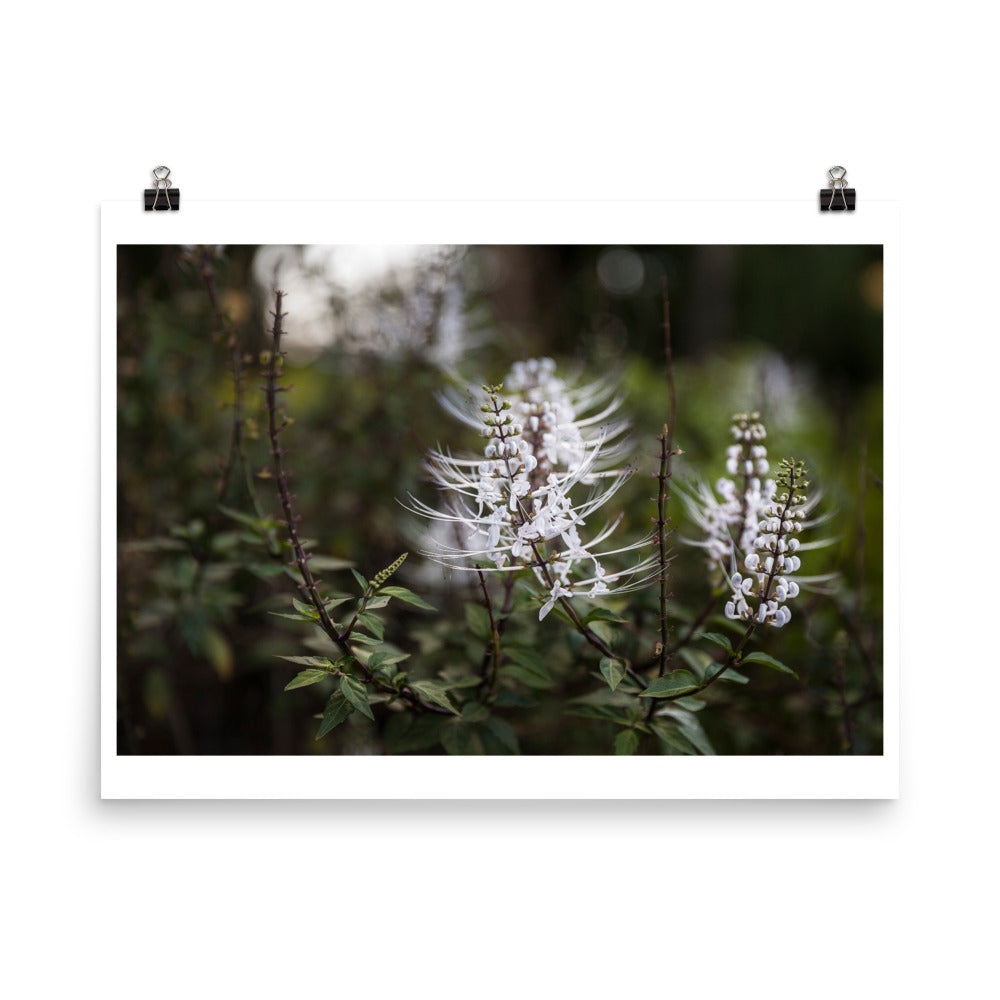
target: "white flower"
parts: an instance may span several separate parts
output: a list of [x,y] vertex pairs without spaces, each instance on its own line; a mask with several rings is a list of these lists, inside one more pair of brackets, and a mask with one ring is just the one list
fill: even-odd
[[[791,619],[791,612],[783,605],[799,595],[799,584],[787,578],[801,567],[799,556],[787,554],[786,534],[797,531],[802,527],[802,522],[790,516],[792,512],[804,509],[808,503],[804,491],[808,484],[804,478],[804,464],[782,460],[777,485],[786,491],[776,496],[760,511],[759,534],[755,540],[755,547],[769,553],[762,561],[756,552],[747,553],[742,563],[750,575],[744,577],[737,571],[728,576],[733,598],[725,604],[725,617],[782,627]],[[750,605],[756,599],[756,608]]]
[[[612,534],[620,518],[586,542],[580,534],[589,516],[607,503],[631,475],[632,469],[611,468],[622,447],[616,441],[628,426],[620,421],[608,424],[605,419],[620,405],[602,385],[571,388],[555,374],[555,365],[549,358],[516,363],[505,381],[510,392],[484,386],[482,395],[470,391],[464,405],[452,395],[441,397],[446,410],[481,430],[488,442],[481,457],[457,458],[442,450],[431,451],[426,462],[431,479],[449,498],[445,509],[437,510],[411,496],[409,509],[433,521],[443,521],[459,527],[459,536],[471,539],[470,544],[437,545],[425,554],[452,569],[490,572],[530,569],[549,595],[541,617],[558,601],[573,596],[595,596],[621,593],[644,585],[659,572],[655,554],[641,560],[626,571],[607,573],[601,560],[645,547],[652,536],[621,548],[599,551],[597,547]],[[595,406],[604,406],[596,414],[582,418],[577,415]]]
[[767,471],[766,448],[758,442],[764,439],[765,432],[758,413],[734,415],[731,433],[736,442],[727,447],[726,469],[731,476],[742,474],[741,485],[728,478],[719,479],[715,486],[715,494],[705,486],[698,486],[693,497],[678,490],[694,521],[703,529],[705,537],[700,541],[684,540],[705,548],[709,569],[715,572],[723,571],[744,553],[753,549],[759,529],[758,523],[761,511],[774,495],[775,485],[773,481],[760,479]]

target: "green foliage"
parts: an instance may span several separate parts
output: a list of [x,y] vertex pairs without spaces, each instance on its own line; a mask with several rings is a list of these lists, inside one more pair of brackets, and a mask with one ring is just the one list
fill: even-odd
[[785,673],[797,678],[798,676],[793,670],[770,655],[760,651],[756,651],[742,657],[741,663],[757,663],[765,665],[780,672]]
[[423,609],[432,611],[436,610],[434,607],[408,589],[404,587],[394,585],[381,587],[378,593],[396,598],[406,603]]
[[350,716],[355,709],[354,704],[341,692],[335,692],[330,696],[325,707],[321,723],[314,739],[319,740]]
[[290,682],[285,686],[284,690],[289,691],[301,687],[310,686],[326,679],[330,676],[330,671],[322,669],[312,668],[301,672]]
[[343,696],[352,706],[370,719],[374,721],[374,716],[370,707],[368,694],[365,684],[356,678],[345,674],[340,677],[340,689]]
[[600,671],[602,675],[607,682],[611,691],[615,691],[626,675],[624,664],[620,660],[603,657],[600,662]]
[[640,740],[639,734],[633,729],[625,729],[619,733],[615,740],[614,749],[616,755],[633,755],[638,751]]
[[693,674],[682,669],[680,669],[652,681],[640,695],[644,698],[675,698],[689,693],[699,689],[699,683]]

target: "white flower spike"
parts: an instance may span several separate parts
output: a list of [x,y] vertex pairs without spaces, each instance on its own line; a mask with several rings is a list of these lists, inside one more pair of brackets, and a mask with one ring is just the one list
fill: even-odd
[[604,386],[586,386],[572,391],[556,374],[552,359],[538,359],[514,364],[503,386],[483,386],[482,394],[472,393],[464,407],[452,396],[441,397],[446,410],[479,429],[487,442],[480,458],[457,458],[442,450],[431,451],[426,462],[432,480],[450,499],[444,510],[435,509],[411,497],[409,509],[433,521],[449,523],[455,527],[456,545],[438,545],[425,555],[453,569],[498,572],[530,569],[548,596],[538,615],[542,620],[560,600],[575,596],[594,597],[622,593],[646,584],[658,571],[656,556],[641,560],[625,571],[608,572],[601,562],[605,557],[637,550],[649,544],[650,538],[606,552],[595,547],[609,537],[618,522],[606,527],[586,544],[581,533],[589,516],[607,503],[631,475],[631,469],[610,468],[623,449],[615,442],[628,428],[623,421],[600,425],[621,403],[617,398],[592,417],[577,416],[587,407],[603,405],[610,394]]

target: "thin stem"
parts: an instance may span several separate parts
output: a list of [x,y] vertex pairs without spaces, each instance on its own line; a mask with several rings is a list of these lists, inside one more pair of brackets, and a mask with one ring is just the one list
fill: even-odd
[[[309,566],[309,555],[305,552],[297,529],[298,517],[294,514],[279,435],[287,424],[278,425],[277,392],[288,391],[277,384],[280,377],[282,320],[286,314],[281,309],[284,292],[275,290],[274,322],[271,331],[272,349],[264,387],[268,420],[268,428],[275,481],[294,558],[303,582],[299,585],[318,614],[319,625],[345,657],[357,662],[364,681],[381,690],[400,695],[416,707],[441,714],[453,714],[443,708],[426,702],[407,686],[401,691],[375,677],[372,671],[356,657],[349,643],[350,636],[361,610],[357,611],[348,627],[342,633],[331,619]],[[371,583],[362,598],[362,608],[366,605],[372,589]]]
[[233,415],[229,448],[218,491],[218,502],[222,503],[225,498],[234,466],[238,460],[241,467],[247,492],[256,515],[263,520],[263,512],[253,481],[253,475],[246,452],[243,433],[244,393],[243,389],[244,375],[241,344],[230,319],[221,306],[209,250],[204,250],[199,272],[218,324],[229,348],[234,387]]
[[668,386],[668,419],[663,428],[658,482],[657,511],[657,523],[659,566],[659,588],[660,636],[658,658],[658,676],[662,676],[665,672],[668,655],[667,647],[669,628],[666,611],[668,578],[668,564],[666,547],[667,523],[666,510],[669,499],[668,482],[672,474],[672,460],[674,449],[674,430],[676,418],[676,397],[673,368],[669,299],[667,279],[663,280],[664,313],[664,335],[666,370]]
[[491,637],[483,658],[482,673],[487,701],[491,699],[496,682],[500,663],[500,636],[499,625],[494,615],[493,606],[486,583],[485,577],[481,570],[476,570],[482,591],[485,606],[489,616]]

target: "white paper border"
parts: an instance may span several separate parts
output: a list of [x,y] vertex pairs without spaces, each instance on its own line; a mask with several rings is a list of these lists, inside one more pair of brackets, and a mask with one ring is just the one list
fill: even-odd
[[[101,798],[575,799],[714,798],[897,798],[899,763],[899,296],[899,210],[895,202],[861,202],[854,213],[819,213],[816,200],[755,202],[521,201],[183,202],[179,212],[148,213],[136,202],[104,202],[101,207]],[[884,248],[884,752],[883,756],[555,757],[356,757],[352,756],[236,757],[119,757],[116,752],[116,245],[181,243],[360,244],[479,243],[629,244],[883,244]]]

